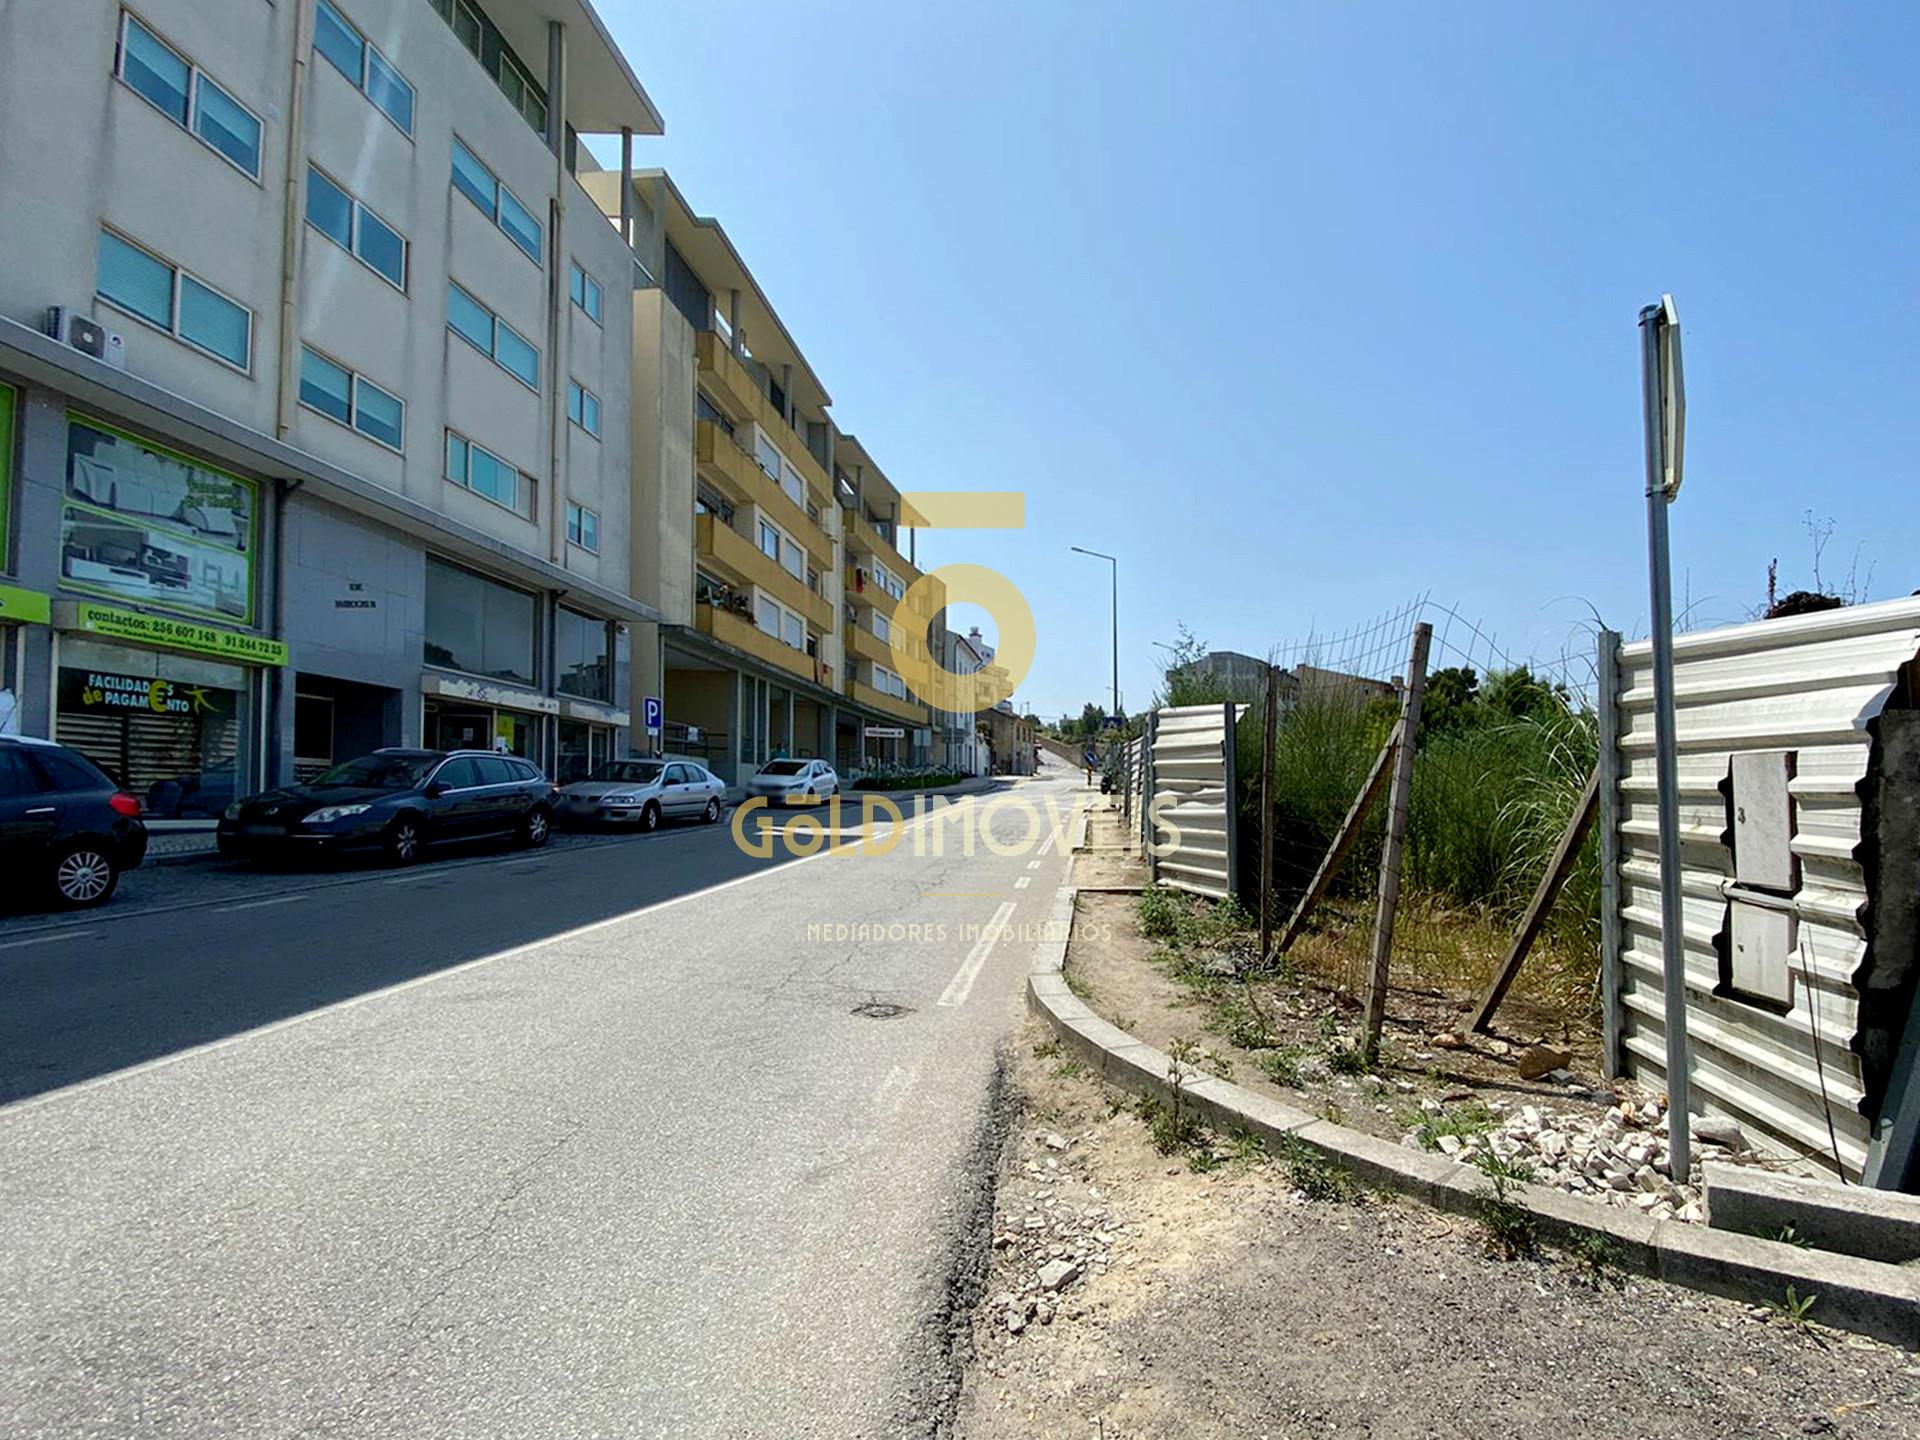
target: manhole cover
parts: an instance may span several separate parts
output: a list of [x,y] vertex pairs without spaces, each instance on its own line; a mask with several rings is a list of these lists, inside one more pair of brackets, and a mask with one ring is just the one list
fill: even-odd
[[898,1004],[876,1000],[863,1003],[853,1008],[851,1012],[855,1016],[880,1020],[896,1018],[910,1012],[910,1007]]

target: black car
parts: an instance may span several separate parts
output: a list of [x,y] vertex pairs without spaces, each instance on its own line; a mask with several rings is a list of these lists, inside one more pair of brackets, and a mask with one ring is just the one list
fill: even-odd
[[141,865],[148,841],[139,801],[116,785],[103,771],[75,751],[43,740],[0,737],[0,875],[30,877],[57,906],[76,908],[104,903],[113,893],[122,872]]
[[479,751],[439,751],[389,747],[333,767],[311,782],[268,791],[233,802],[224,813],[217,831],[221,855],[252,860],[292,859],[355,851],[379,851],[392,864],[414,863],[428,846],[511,835],[527,846],[545,845],[550,833],[556,789],[533,763],[515,756]]

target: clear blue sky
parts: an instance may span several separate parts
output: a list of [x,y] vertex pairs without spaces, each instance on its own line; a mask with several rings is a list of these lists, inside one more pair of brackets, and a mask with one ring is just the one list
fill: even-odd
[[921,560],[992,563],[1022,585],[1039,622],[1040,659],[1018,697],[1049,717],[1108,694],[1108,567],[1067,552],[1074,542],[1121,556],[1121,684],[1129,709],[1146,704],[1178,619],[1216,646],[1254,652],[1369,617],[1421,590],[1486,619],[1509,650],[1557,649],[1589,605],[1630,635],[1647,625],[1636,310],[1664,290],[1676,294],[1685,329],[1690,417],[1687,486],[1673,516],[1676,584],[1706,623],[1742,618],[1763,597],[1768,559],[1779,555],[1784,589],[1811,581],[1805,510],[1836,521],[1825,570],[1843,577],[1857,545],[1879,599],[1920,587],[1920,32],[1920,5],[1678,6],[980,3],[939,7],[883,1],[774,7],[737,0],[601,0],[604,16],[667,118],[668,136],[636,147],[727,227],[835,398],[835,411],[903,488],[1020,488],[1029,495],[1027,532],[922,535]]

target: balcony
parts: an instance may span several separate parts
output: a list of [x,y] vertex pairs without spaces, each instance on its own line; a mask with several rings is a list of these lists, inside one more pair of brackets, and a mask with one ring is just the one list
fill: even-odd
[[922,727],[929,724],[929,713],[926,707],[913,700],[905,700],[894,697],[856,680],[847,685],[847,694],[854,703],[900,720],[907,725]]
[[830,634],[834,629],[834,611],[830,603],[732,528],[720,522],[717,516],[707,514],[696,517],[696,546],[698,554],[724,577],[740,584],[757,586],[805,617],[817,633]]
[[856,658],[878,663],[890,669],[896,668],[889,643],[875,635],[867,626],[855,625],[849,627],[846,633],[846,645],[851,655]]
[[701,331],[696,337],[696,351],[699,374],[715,395],[729,407],[737,417],[757,417],[765,398],[747,368],[734,354],[723,337],[714,331]]
[[855,567],[850,563],[845,572],[844,593],[853,604],[870,606],[890,618],[896,613],[900,603],[889,593],[881,589],[869,570],[861,588],[855,588],[861,585],[855,574]]
[[813,683],[822,683],[820,663],[803,651],[792,648],[768,635],[746,617],[706,604],[695,604],[695,627],[699,633],[747,654],[769,666]]
[[712,484],[737,503],[757,506],[775,523],[797,539],[810,556],[816,569],[825,574],[831,570],[833,562],[833,541],[734,440],[711,421],[701,420],[696,424],[695,451],[700,471]]

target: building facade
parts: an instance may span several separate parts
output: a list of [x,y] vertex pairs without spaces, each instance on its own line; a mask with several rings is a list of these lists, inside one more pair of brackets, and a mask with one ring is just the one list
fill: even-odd
[[849,775],[890,763],[928,762],[932,754],[931,716],[898,672],[889,647],[896,628],[921,657],[944,606],[935,590],[909,608],[904,597],[922,572],[898,550],[900,496],[855,437],[841,433],[828,412],[830,397],[718,221],[698,215],[665,172],[622,170],[583,180],[657,281],[633,295],[631,554],[634,593],[659,619],[637,632],[635,694],[661,701],[661,732],[647,740],[664,752],[694,756],[735,786],[776,757],[825,758]]
[[576,179],[581,133],[660,133],[660,117],[585,0],[296,0],[241,6],[146,0],[136,5],[11,5],[0,11],[0,170],[9,181],[0,223],[0,629],[0,657],[21,730],[73,744],[144,800],[155,825],[205,826],[235,794],[311,773],[380,744],[484,745],[533,757],[562,779],[628,746],[633,635],[655,612],[632,598],[629,502],[635,257]]

